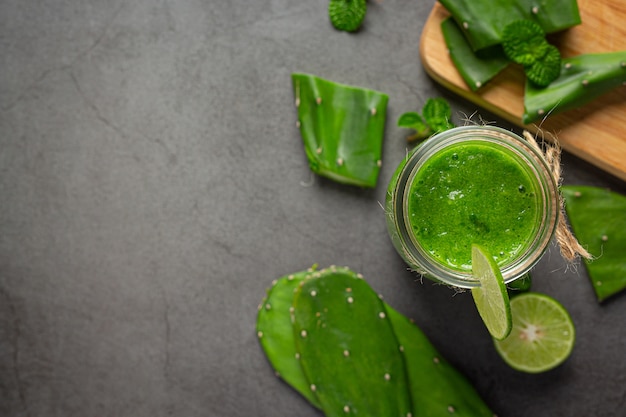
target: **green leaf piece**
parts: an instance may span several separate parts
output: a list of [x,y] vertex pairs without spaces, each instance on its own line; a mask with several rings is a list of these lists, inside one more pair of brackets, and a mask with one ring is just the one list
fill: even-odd
[[259,341],[270,363],[278,376],[289,384],[309,401],[315,408],[322,408],[302,371],[296,353],[295,340],[291,318],[291,310],[293,302],[294,292],[303,281],[313,270],[299,272],[282,277],[275,281],[260,305],[258,310],[256,328]]
[[428,138],[434,134],[455,127],[451,120],[451,109],[449,104],[444,98],[429,98],[423,106],[421,115],[416,112],[408,112],[401,115],[397,122],[398,126],[415,130],[414,134],[407,137],[407,141],[411,142]]
[[365,17],[367,10],[367,5],[366,0],[331,0],[328,7],[329,17],[332,24],[336,29],[349,32],[353,32],[359,29]]
[[383,416],[445,417],[451,415],[485,417],[493,415],[468,380],[441,356],[422,331],[407,318],[392,308],[382,300],[359,274],[347,268],[333,266],[319,271],[314,268],[285,276],[275,281],[259,308],[257,320],[257,330],[260,343],[278,374],[327,416],[359,415],[376,417]]
[[523,123],[527,124],[535,121],[549,114],[556,114],[574,108],[580,107],[608,92],[626,83],[626,51],[584,54],[561,60],[560,75],[555,80],[545,87],[538,87],[528,80],[525,87]]
[[525,73],[529,81],[539,87],[545,87],[552,83],[555,79],[559,77],[561,69],[561,58],[560,51],[554,46],[546,43],[546,51],[542,57],[538,58],[530,65],[525,68]]
[[419,113],[415,112],[408,112],[401,115],[396,123],[399,127],[416,129],[417,130],[422,130],[428,128],[422,117]]
[[311,170],[315,173],[341,183],[372,188],[376,185],[382,161],[382,147],[388,99],[386,94],[368,89],[340,84],[308,74],[294,73],[292,79],[295,101],[298,112],[298,124]]
[[405,359],[413,406],[413,417],[448,417],[452,415],[462,417],[493,417],[494,414],[485,403],[468,380],[444,358],[440,354],[421,330],[407,318],[386,304],[387,315],[392,324]]
[[502,43],[503,49],[508,58],[517,63],[526,66],[533,64],[544,56],[547,52],[549,45],[545,39],[545,34],[539,24],[530,20],[519,20],[508,24],[504,29],[502,37]]
[[588,186],[570,186],[561,186],[561,190],[566,202],[566,211],[573,231],[579,242],[593,255],[594,259],[584,261],[590,280],[598,301],[602,302],[626,289],[626,196],[603,188]]
[[474,52],[457,23],[450,16],[441,22],[441,28],[444,39],[452,61],[466,84],[472,91],[476,91],[484,85],[503,70],[510,64],[510,60],[505,55],[500,45],[482,50],[478,53]]
[[448,102],[444,99],[439,97],[440,98],[429,98],[424,105],[422,110],[422,114],[427,124],[432,128],[435,133],[443,131],[454,127],[450,120],[452,115],[451,108]]
[[350,270],[338,268],[321,272],[304,281],[294,298],[294,330],[302,368],[321,403],[326,416],[360,415],[365,416],[408,416],[412,409],[403,357],[382,301],[366,282]]
[[397,125],[400,127],[416,130],[414,134],[407,137],[407,140],[410,142],[426,138],[431,135],[432,135],[433,131],[430,126],[426,123],[420,114],[416,112],[409,112],[402,114],[398,120]]
[[581,20],[577,0],[555,0],[551,1],[523,0],[492,0],[488,1],[448,0],[440,0],[441,4],[449,11],[456,22],[462,30],[469,43],[472,50],[476,51],[502,43],[503,30],[508,24],[518,20],[531,20],[537,22],[545,33],[553,33],[580,24]]

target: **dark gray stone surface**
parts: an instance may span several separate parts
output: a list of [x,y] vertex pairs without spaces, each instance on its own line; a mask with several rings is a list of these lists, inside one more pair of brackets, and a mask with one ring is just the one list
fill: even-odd
[[[322,415],[274,375],[257,342],[254,327],[257,306],[273,278],[317,264],[344,264],[360,272],[396,308],[413,318],[445,356],[467,376],[499,416],[619,416],[626,408],[625,295],[597,305],[583,266],[566,266],[554,247],[536,268],[534,288],[558,298],[571,312],[579,334],[573,355],[562,367],[541,375],[524,375],[507,367],[498,357],[467,293],[455,295],[446,288],[420,282],[405,267],[388,240],[381,206],[387,181],[406,151],[405,133],[394,125],[400,113],[418,109],[428,97],[443,96],[451,101],[457,122],[477,110],[485,119],[506,127],[501,121],[440,88],[424,72],[418,58],[419,35],[433,2],[386,0],[371,3],[363,30],[357,34],[338,33],[329,26],[325,1],[259,0],[52,1],[4,0],[0,6],[0,413],[10,417],[95,416],[318,416]],[[289,75],[297,71],[312,73],[335,81],[381,90],[390,95],[382,171],[378,187],[370,191],[343,186],[310,175],[297,128]],[[626,185],[567,153],[564,157],[564,183],[607,186],[624,193]]]

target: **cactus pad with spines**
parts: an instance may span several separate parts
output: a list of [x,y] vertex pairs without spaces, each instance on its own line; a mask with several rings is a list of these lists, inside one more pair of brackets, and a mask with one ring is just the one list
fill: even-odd
[[583,260],[597,298],[601,302],[626,289],[626,196],[603,188],[588,186],[577,186],[570,185],[560,187],[566,202],[566,211],[574,233],[579,242],[595,257],[589,260]]
[[413,407],[413,417],[448,417],[452,415],[463,417],[493,417],[493,413],[487,406],[467,379],[446,360],[440,354],[421,330],[407,318],[386,304],[386,311],[391,322],[405,358]]
[[366,282],[350,270],[343,268],[329,268],[304,281],[294,298],[294,334],[302,368],[315,391],[327,416],[342,416],[346,415],[404,417],[411,413],[411,405],[405,368],[404,359],[382,301]]
[[312,269],[284,276],[274,282],[273,286],[268,290],[267,295],[259,306],[257,317],[257,334],[261,345],[267,357],[278,376],[284,380],[312,403],[315,407],[320,408],[319,402],[314,394],[310,389],[310,385],[302,372],[296,350],[295,341],[291,319],[291,315],[294,293],[300,284],[313,270]]
[[577,0],[557,0],[536,2],[536,0],[476,0],[472,1],[462,0],[441,0],[441,4],[449,11],[462,30],[473,50],[477,51],[492,46],[500,44],[505,26],[510,23],[519,20],[531,20],[537,22],[546,33],[553,33],[580,24],[581,20]]
[[297,127],[299,127],[310,169],[315,173],[341,183],[371,188],[375,187],[382,162],[382,146],[388,99],[386,94],[371,90],[337,83],[308,74],[294,73],[292,79],[295,101],[298,113]]
[[452,415],[486,417],[493,415],[468,380],[441,356],[420,329],[382,300],[360,275],[347,268],[331,267],[318,271],[314,268],[283,277],[276,281],[259,307],[257,329],[260,342],[272,365],[283,379],[308,399],[314,406],[323,410],[326,416],[343,416],[357,414],[363,416],[435,417]]
[[544,87],[535,87],[531,81],[526,83],[524,98],[524,112],[522,121],[526,124],[537,120],[547,115],[583,106],[598,97],[623,85],[626,81],[626,51],[583,54],[561,60],[560,75],[551,83]]

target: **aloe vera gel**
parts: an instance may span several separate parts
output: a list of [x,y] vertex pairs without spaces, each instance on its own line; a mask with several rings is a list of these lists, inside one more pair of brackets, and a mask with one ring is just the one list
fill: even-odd
[[389,185],[386,204],[388,230],[395,247],[411,268],[434,280],[455,286],[469,288],[478,285],[472,275],[471,244],[479,244],[488,249],[501,269],[507,283],[525,274],[543,255],[555,230],[558,212],[558,198],[557,187],[542,154],[517,135],[499,128],[486,126],[464,126],[443,132],[422,143],[398,167]]

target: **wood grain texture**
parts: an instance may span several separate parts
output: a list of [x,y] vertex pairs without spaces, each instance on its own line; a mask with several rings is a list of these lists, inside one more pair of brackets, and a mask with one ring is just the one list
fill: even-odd
[[[523,113],[524,75],[520,66],[511,65],[479,90],[473,93],[466,85],[449,57],[439,24],[450,14],[438,1],[432,10],[422,32],[420,44],[420,56],[425,70],[432,78],[445,87],[510,122],[536,133],[540,129],[548,139],[556,139],[565,150],[626,181],[626,85],[606,94],[582,107],[551,116],[541,123],[524,126],[521,119]],[[626,2],[622,0],[578,0],[582,24],[557,34],[549,35],[549,41],[558,47],[565,58],[585,53],[594,53],[626,50]]]

